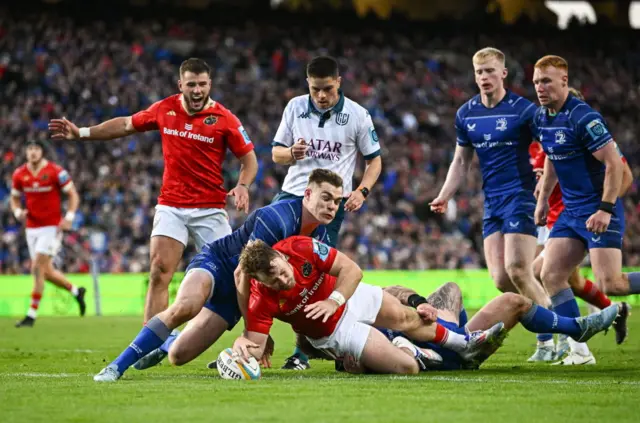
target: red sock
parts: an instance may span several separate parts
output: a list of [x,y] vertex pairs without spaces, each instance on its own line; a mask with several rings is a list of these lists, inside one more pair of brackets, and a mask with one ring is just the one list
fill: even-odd
[[600,290],[596,284],[589,280],[586,281],[583,291],[576,294],[582,299],[600,309],[604,309],[612,304],[611,300]]
[[31,308],[37,311],[42,295],[41,293],[33,292],[31,295]]
[[449,332],[448,329],[441,325],[437,323],[436,326],[436,333],[434,338],[431,342],[438,344],[444,344],[446,341],[448,337]]

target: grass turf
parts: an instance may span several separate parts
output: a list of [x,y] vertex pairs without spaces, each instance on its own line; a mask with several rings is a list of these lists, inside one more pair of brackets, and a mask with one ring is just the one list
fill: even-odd
[[[0,422],[166,422],[208,421],[231,422],[396,422],[424,420],[438,422],[539,422],[546,419],[562,422],[637,422],[639,418],[635,403],[640,397],[640,312],[630,317],[630,337],[623,346],[616,346],[613,333],[598,335],[589,342],[598,362],[596,366],[566,367],[525,363],[534,348],[535,337],[521,328],[513,330],[502,348],[479,371],[426,373],[413,377],[373,376],[352,376],[334,372],[332,362],[313,361],[311,370],[303,372],[266,369],[260,381],[250,382],[221,380],[216,372],[204,368],[207,362],[214,359],[219,351],[231,345],[237,331],[227,335],[196,361],[180,368],[173,368],[166,364],[141,372],[132,369],[116,384],[96,384],[91,377],[113,359],[133,338],[142,325],[140,317],[40,318],[34,328],[14,329],[12,319],[0,318]],[[273,367],[279,367],[292,348],[293,336],[287,325],[275,324],[273,334],[277,344]]]

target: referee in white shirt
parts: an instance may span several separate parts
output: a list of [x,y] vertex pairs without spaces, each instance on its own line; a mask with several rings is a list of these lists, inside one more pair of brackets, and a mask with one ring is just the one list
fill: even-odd
[[[337,60],[328,56],[320,56],[312,59],[308,64],[306,69],[309,94],[299,96],[291,99],[284,110],[282,120],[272,143],[272,156],[275,163],[289,166],[281,191],[272,202],[302,197],[310,174],[315,168],[325,168],[338,173],[344,180],[344,198],[334,220],[327,228],[331,247],[337,247],[339,230],[344,219],[344,211],[355,212],[359,210],[380,175],[382,165],[379,141],[370,115],[366,109],[344,95],[340,89],[341,80]],[[282,369],[303,370],[309,368],[308,359],[297,347],[293,355],[288,358]],[[354,191],[352,185],[353,174],[355,170],[357,150],[364,156],[366,167],[362,179]]]

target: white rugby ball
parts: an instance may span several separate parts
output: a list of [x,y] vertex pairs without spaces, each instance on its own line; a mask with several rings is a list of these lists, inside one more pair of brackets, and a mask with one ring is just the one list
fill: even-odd
[[226,348],[225,350],[221,351],[217,359],[216,365],[218,372],[223,379],[238,380],[256,380],[261,378],[261,369],[259,363],[254,357],[250,357],[247,364],[235,354],[231,348]]

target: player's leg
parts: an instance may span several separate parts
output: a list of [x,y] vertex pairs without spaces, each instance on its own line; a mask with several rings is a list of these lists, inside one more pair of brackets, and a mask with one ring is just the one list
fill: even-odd
[[464,310],[462,302],[462,294],[458,285],[453,282],[447,282],[441,286],[426,299],[428,303],[438,310],[438,317],[449,322],[454,322],[461,327],[465,326],[467,322],[459,322],[465,319],[466,313]]
[[[483,242],[485,255],[485,258],[490,275],[497,289],[503,292],[517,292],[517,288],[512,283],[505,269],[505,246],[503,234],[498,230],[485,237]],[[487,230],[487,223],[485,220],[485,233]]]
[[31,272],[34,284],[31,296],[30,307],[24,319],[16,323],[16,327],[32,327],[36,319],[40,302],[44,291],[45,273],[51,260],[52,244],[52,236],[55,237],[56,231],[56,227],[40,227],[42,228],[27,229],[26,233],[28,246],[31,259]]
[[550,301],[542,285],[537,282],[534,277],[532,265],[535,257],[536,243],[536,238],[528,234],[516,233],[509,233],[504,235],[505,253],[504,251],[506,272],[519,293],[539,304],[545,306],[549,306]]
[[191,361],[196,358],[214,344],[224,332],[228,329],[229,325],[226,320],[216,313],[205,307],[200,312],[195,318],[191,320],[180,334],[168,349],[168,355],[170,363],[176,366],[181,366]]
[[418,362],[418,358],[408,349],[396,347],[379,331],[365,324],[357,323],[361,327],[357,330],[366,331],[366,342],[358,360],[356,355],[354,362],[358,362],[373,373],[386,374],[417,374],[420,369]]
[[227,213],[224,209],[201,209],[196,212],[194,211],[189,217],[187,223],[188,230],[195,243],[198,253],[202,250],[203,246],[216,240],[231,234],[232,230]]
[[80,315],[84,317],[86,310],[85,296],[86,290],[84,287],[78,287],[72,284],[65,276],[62,272],[55,268],[53,264],[53,260],[50,260],[45,273],[45,277],[46,281],[50,282],[59,287],[68,291],[76,300],[79,307]]
[[601,291],[597,284],[586,278],[582,275],[579,268],[576,268],[570,277],[568,282],[576,296],[580,298],[599,309],[603,309],[611,305],[612,301],[608,296]]
[[113,362],[94,377],[94,381],[115,381],[133,364],[146,355],[162,345],[167,339],[175,328],[197,316],[208,298],[212,296],[214,284],[213,272],[206,268],[193,268],[188,271],[181,284],[174,302],[169,308],[150,319],[132,342]]
[[169,296],[168,288],[174,273],[179,263],[188,241],[188,231],[185,217],[179,209],[158,205],[155,213],[150,244],[150,264],[149,285],[145,301],[144,318],[145,322],[155,315],[167,308]]

